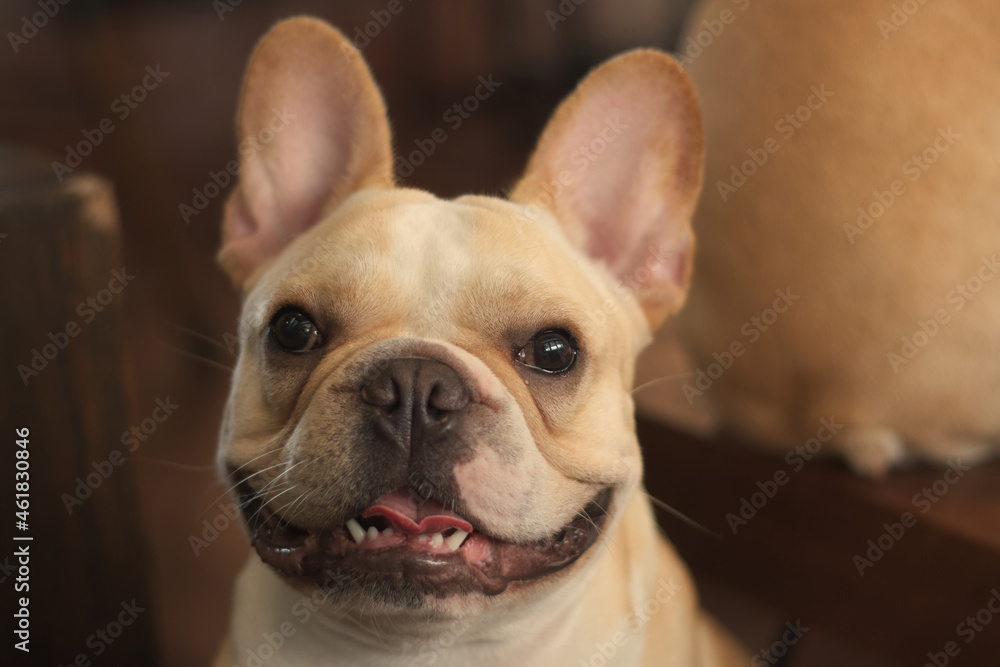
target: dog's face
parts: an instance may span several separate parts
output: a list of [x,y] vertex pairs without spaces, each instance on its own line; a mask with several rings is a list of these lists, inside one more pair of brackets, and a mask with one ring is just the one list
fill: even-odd
[[[220,459],[239,496],[258,555],[296,587],[323,586],[340,608],[406,607],[469,612],[505,599],[537,595],[588,562],[641,482],[641,460],[634,432],[630,391],[635,356],[657,322],[681,305],[689,276],[691,242],[688,221],[700,184],[701,138],[696,103],[685,77],[669,57],[649,51],[626,55],[595,71],[555,115],[511,200],[470,196],[447,202],[419,190],[393,188],[388,126],[380,97],[359,55],[337,31],[313,19],[292,19],[273,29],[254,53],[245,83],[240,116],[241,139],[259,144],[242,156],[241,182],[228,205],[221,262],[244,291],[241,352],[222,430]],[[289,120],[286,128],[266,128],[276,108]]]

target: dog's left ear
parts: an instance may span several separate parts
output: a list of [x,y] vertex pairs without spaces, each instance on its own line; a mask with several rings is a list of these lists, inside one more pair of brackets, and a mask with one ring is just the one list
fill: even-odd
[[254,51],[245,76],[237,122],[240,159],[240,182],[226,205],[220,263],[237,286],[245,286],[248,278],[286,245],[359,188],[393,186],[390,132],[383,99],[360,53],[340,32],[319,19],[299,17],[281,22],[263,37]]
[[656,50],[638,50],[619,56],[595,69],[557,110],[542,135],[525,173],[509,198],[528,207],[529,215],[540,208],[551,212],[560,223],[572,242],[633,290],[653,330],[682,306],[690,280],[693,243],[690,221],[702,183],[703,139],[697,99],[688,77],[673,58]]

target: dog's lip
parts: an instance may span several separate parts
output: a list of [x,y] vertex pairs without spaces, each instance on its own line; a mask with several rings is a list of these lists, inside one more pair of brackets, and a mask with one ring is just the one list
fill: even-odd
[[[288,523],[274,513],[255,496],[243,506],[247,517],[251,517],[252,544],[263,561],[287,577],[315,582],[327,579],[330,572],[338,572],[351,581],[379,581],[382,587],[388,586],[443,597],[453,594],[477,592],[492,595],[501,594],[512,582],[538,579],[563,569],[581,557],[597,539],[605,521],[612,496],[610,487],[599,491],[576,517],[549,537],[529,543],[506,542],[472,527],[456,549],[440,542],[433,544],[425,531],[394,532],[389,540],[356,541],[346,526],[318,531],[304,530]],[[465,530],[449,524],[448,529]],[[437,529],[436,522],[431,522],[430,528]]]

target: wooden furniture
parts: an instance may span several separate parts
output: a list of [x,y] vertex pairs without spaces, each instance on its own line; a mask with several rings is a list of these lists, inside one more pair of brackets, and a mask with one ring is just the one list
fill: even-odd
[[[880,659],[878,664],[920,666],[933,663],[929,654],[936,655],[939,664],[995,667],[1000,664],[1000,613],[990,612],[987,604],[1000,611],[1000,462],[948,473],[949,468],[921,467],[894,473],[881,482],[860,479],[838,462],[814,459],[800,466],[725,438],[709,441],[695,439],[648,420],[640,419],[639,434],[646,458],[648,491],[720,536],[714,539],[661,511],[661,524],[692,570],[792,619],[828,632]],[[815,663],[793,660],[792,665]],[[915,521],[901,519],[908,512]]]
[[[131,466],[121,435],[133,424],[123,369],[123,327],[121,282],[111,282],[124,270],[116,205],[110,183],[92,175],[75,173],[58,183],[49,161],[9,147],[0,147],[0,340],[0,423],[3,427],[0,459],[5,527],[33,540],[16,542],[8,536],[0,551],[8,613],[4,613],[4,665],[63,665],[84,664],[157,666],[152,627],[152,606],[146,583],[146,565]],[[29,428],[30,498],[26,531],[14,526],[15,429]],[[23,595],[30,598],[30,655],[15,650],[11,638],[12,603]],[[14,549],[29,544],[30,591],[14,593],[11,580],[18,576]]]

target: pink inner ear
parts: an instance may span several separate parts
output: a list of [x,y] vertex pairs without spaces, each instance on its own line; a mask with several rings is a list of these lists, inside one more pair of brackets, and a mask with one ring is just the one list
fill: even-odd
[[[656,132],[663,127],[632,107],[622,107],[613,100],[601,100],[588,109],[586,122],[577,123],[565,138],[565,145],[572,148],[569,154],[569,168],[576,180],[565,195],[572,199],[571,205],[586,228],[587,248],[589,256],[604,262],[612,273],[628,284],[638,274],[648,278],[676,281],[684,275],[689,242],[675,247],[689,222],[682,211],[671,211],[671,170],[675,160],[668,152],[679,149]],[[615,91],[618,99],[643,94],[633,85],[625,85]]]
[[341,33],[316,18],[297,17],[280,23],[268,33],[255,50],[245,80],[239,120],[241,174],[238,189],[227,210],[223,248],[220,255],[235,282],[241,282],[290,241],[317,223],[327,208],[337,206],[355,189],[392,186],[392,159],[389,129],[382,98],[360,54]]
[[236,240],[251,236],[255,233],[257,226],[251,215],[242,192],[237,190],[227,204],[225,216],[225,235],[228,240]]
[[668,55],[654,50],[638,50],[619,56],[593,71],[559,108],[543,134],[527,172],[511,197],[516,201],[550,209],[572,239],[593,258],[605,264],[615,277],[633,288],[653,326],[680,305],[687,287],[692,241],[689,222],[701,185],[702,137],[699,112],[693,88],[680,66]]
[[[350,106],[355,94],[340,98],[329,89],[331,82],[314,75],[299,80],[289,79],[269,93],[268,105],[280,106],[287,121],[249,161],[244,170],[242,190],[246,199],[248,231],[267,235],[272,243],[295,237],[316,223],[325,204],[339,186],[343,187],[352,176],[349,169],[350,147],[345,138],[357,134],[358,116],[364,111]],[[271,130],[266,106],[249,110],[245,133],[252,138]]]

